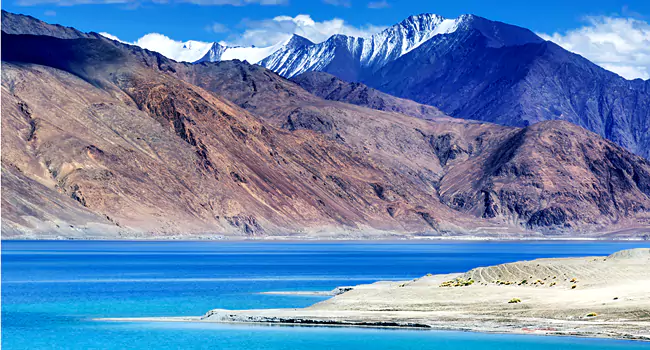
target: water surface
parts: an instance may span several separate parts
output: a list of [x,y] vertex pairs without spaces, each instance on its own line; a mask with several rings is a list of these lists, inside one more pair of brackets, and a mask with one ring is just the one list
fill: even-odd
[[130,323],[93,321],[97,317],[134,317],[200,315],[213,308],[239,309],[256,308],[305,307],[326,298],[318,296],[261,295],[262,291],[330,290],[338,286],[373,282],[379,280],[399,280],[415,278],[427,274],[459,272],[475,267],[542,257],[564,257],[608,254],[623,249],[650,246],[643,242],[301,242],[197,242],[3,241],[2,247],[2,349],[209,349],[398,349],[650,349],[650,344],[626,341],[431,331],[329,327],[298,327],[231,325],[184,323]]

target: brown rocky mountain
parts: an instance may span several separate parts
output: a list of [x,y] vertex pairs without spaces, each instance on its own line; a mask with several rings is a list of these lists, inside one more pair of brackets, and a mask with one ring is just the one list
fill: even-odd
[[[3,170],[42,184],[33,197],[23,197],[20,188],[7,180],[3,189],[3,212],[12,213],[14,220],[3,220],[4,235],[15,235],[36,230],[56,230],[63,225],[94,232],[112,224],[113,230],[130,236],[139,232],[162,234],[195,233],[262,235],[325,232],[329,234],[388,232],[456,232],[461,227],[477,227],[480,221],[468,215],[460,215],[440,202],[432,185],[417,177],[408,178],[339,142],[309,130],[288,131],[275,128],[229,102],[161,71],[166,66],[150,64],[161,57],[102,38],[65,40],[51,37],[3,34],[3,130]],[[87,215],[72,221],[58,214],[75,205],[82,211],[96,213],[94,218]],[[40,207],[38,200],[55,195],[52,201],[65,203],[59,212]],[[25,45],[35,48],[27,52],[14,49]]]
[[[631,224],[628,220],[648,225],[650,205],[648,161],[631,153],[591,132],[567,122],[551,121],[535,124],[526,128],[515,128],[437,116],[428,121],[417,121],[397,113],[375,112],[347,104],[316,99],[301,88],[261,67],[235,61],[200,65],[201,80],[194,82],[262,116],[277,126],[292,129],[297,126],[332,135],[365,152],[378,161],[403,169],[402,176],[408,176],[422,167],[437,175],[435,186],[442,202],[459,211],[482,218],[497,219],[500,223],[537,230],[548,228],[563,228],[580,231]],[[328,91],[333,83],[320,73],[308,73],[320,75],[319,79],[310,78],[311,90]],[[341,88],[353,96],[338,92],[336,99],[362,104],[355,89]],[[409,100],[384,98],[394,106],[418,104]],[[440,168],[424,163],[432,156],[426,152],[431,150]],[[335,84],[365,87],[335,79]],[[414,168],[404,165],[417,158]],[[366,107],[379,108],[373,100]],[[374,148],[386,154],[381,157]],[[365,147],[372,142],[376,147]]]
[[[650,163],[589,132],[568,123],[549,122],[520,129],[443,117],[428,120],[320,98],[264,68],[236,61],[217,63],[181,64],[151,52],[89,34],[76,38],[33,31],[46,24],[12,20],[27,28],[23,32],[47,35],[19,35],[21,26],[13,25],[11,34],[4,32],[3,12],[2,61],[2,237],[102,236],[153,237],[172,234],[217,235],[280,235],[375,236],[380,234],[485,235],[554,230],[558,233],[587,235],[596,230],[614,230],[647,225],[650,202]],[[626,235],[641,235],[643,230],[631,230]]]

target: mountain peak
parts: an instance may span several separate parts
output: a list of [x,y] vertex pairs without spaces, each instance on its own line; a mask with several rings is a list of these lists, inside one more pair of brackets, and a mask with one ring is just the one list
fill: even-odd
[[284,47],[286,48],[293,49],[299,49],[308,46],[314,45],[314,43],[308,39],[304,37],[297,34],[293,34],[289,41],[287,43]]
[[222,56],[226,50],[228,48],[216,42],[214,42],[206,54],[198,60],[195,63],[220,61]]
[[396,25],[400,25],[410,23],[418,22],[437,21],[441,21],[445,19],[444,17],[437,14],[429,13],[420,13],[422,14],[412,15],[408,17]]
[[74,28],[64,26],[57,24],[50,24],[28,15],[16,14],[2,10],[1,15],[2,31],[8,34],[18,34],[41,35],[55,37],[63,39],[88,38],[94,36],[81,32]]
[[491,20],[479,16],[468,14],[470,15],[463,15],[458,18],[458,27],[467,30],[475,30],[479,32],[488,39],[487,43],[488,47],[516,46],[531,43],[539,43],[544,41],[531,30],[513,25]]

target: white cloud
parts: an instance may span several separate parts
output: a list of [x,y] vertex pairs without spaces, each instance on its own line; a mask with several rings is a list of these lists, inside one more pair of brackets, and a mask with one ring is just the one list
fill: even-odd
[[337,18],[320,22],[313,20],[310,15],[300,14],[294,17],[288,16],[279,16],[272,19],[259,21],[253,21],[247,20],[242,22],[246,30],[241,34],[230,38],[229,42],[237,45],[246,46],[254,45],[257,46],[269,46],[281,41],[288,39],[292,34],[297,34],[317,43],[327,40],[331,36],[335,34],[343,34],[358,37],[367,37],[386,28],[383,26],[367,25],[359,27],[352,26],[341,19]]
[[[106,32],[100,32],[99,34],[103,36],[112,40],[118,41],[124,43],[128,43],[128,42],[123,41],[118,38],[118,37]],[[129,44],[133,44],[131,43],[129,43]]]
[[101,35],[110,39],[137,46],[153,51],[157,52],[169,58],[179,61],[193,62],[201,58],[210,48],[212,43],[191,40],[185,42],[174,40],[162,34],[156,33],[149,33],[133,42],[128,42],[121,40],[117,37],[108,33],[102,32]]
[[[242,23],[245,29],[242,33],[231,36],[227,42],[219,42],[225,46],[255,46],[259,48],[265,48],[273,46],[288,40],[293,33],[297,34],[307,38],[316,43],[321,42],[335,34],[343,34],[358,37],[366,37],[384,29],[385,27],[369,25],[358,27],[352,26],[337,18],[320,22],[314,20],[308,15],[298,15],[294,17],[286,16],[279,16],[272,19],[260,21],[246,21]],[[201,58],[210,48],[212,43],[197,41],[178,41],[158,33],[149,33],[133,42],[124,41],[113,35],[104,32],[100,34],[110,39],[137,46],[160,53],[169,58],[179,61],[193,62]],[[214,23],[206,27],[206,30],[217,32],[217,30],[228,29],[220,24]],[[260,55],[269,50],[255,49],[255,54]],[[253,62],[248,57],[252,50],[248,49],[246,58]],[[237,50],[231,50],[233,54],[237,54]]]
[[638,78],[645,79],[650,79],[650,24],[644,20],[632,18],[610,17],[588,17],[586,26],[562,33],[546,34],[538,34],[544,39],[553,41],[567,50],[580,54],[595,63],[628,79]]

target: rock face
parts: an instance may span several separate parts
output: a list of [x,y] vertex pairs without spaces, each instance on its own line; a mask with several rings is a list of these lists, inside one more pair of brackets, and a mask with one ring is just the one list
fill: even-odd
[[[3,237],[20,237],[26,234],[86,237],[98,231],[127,236],[156,237],[172,234],[289,235],[293,234],[368,237],[378,234],[481,235],[517,233],[554,229],[559,233],[588,234],[605,227],[623,228],[645,224],[649,207],[648,162],[570,123],[552,122],[523,129],[442,117],[423,119],[320,98],[264,68],[237,61],[194,64],[177,63],[155,53],[90,34],[84,38],[63,39],[58,35],[23,35],[2,33],[2,125]],[[73,233],[57,229],[66,225]],[[37,22],[27,28],[46,26]]]

